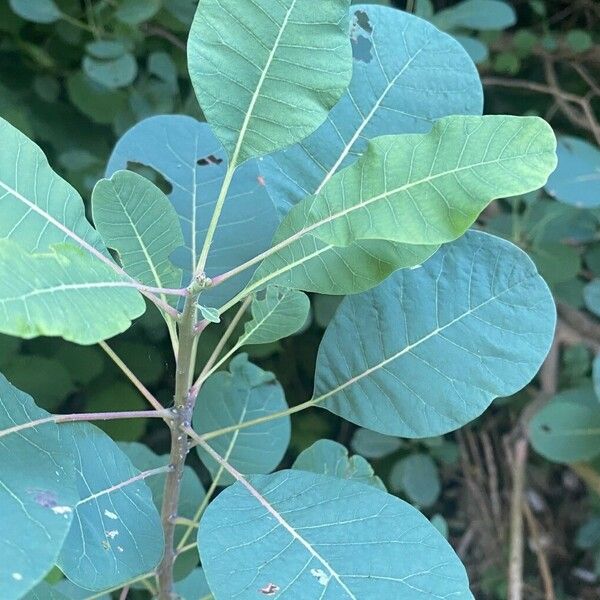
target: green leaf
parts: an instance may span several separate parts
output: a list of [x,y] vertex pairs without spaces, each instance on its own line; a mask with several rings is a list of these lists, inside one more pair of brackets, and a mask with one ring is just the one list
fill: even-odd
[[542,119],[497,116],[475,117],[454,116],[439,120],[428,135],[385,136],[371,141],[364,155],[353,165],[333,176],[319,193],[300,202],[289,212],[276,233],[272,246],[279,248],[260,265],[246,291],[251,292],[270,283],[328,294],[355,293],[376,285],[396,269],[420,264],[436,251],[436,245],[457,238],[473,223],[479,214],[492,199],[524,193],[542,186],[555,164],[555,141],[551,128]]
[[371,466],[362,456],[356,455],[350,457],[347,449],[342,445],[332,440],[322,439],[316,442],[299,454],[292,466],[293,469],[331,476],[336,478],[352,480],[386,491],[385,486],[379,477],[375,475]]
[[355,164],[332,177],[317,195],[308,198],[292,209],[280,227],[293,227],[298,238],[310,232],[324,242],[340,246],[346,246],[360,239],[380,239],[404,243],[434,245],[455,239],[471,226],[479,214],[492,199],[526,193],[542,186],[556,164],[554,133],[546,122],[536,117],[514,117],[490,115],[485,117],[459,116],[448,117],[437,121],[430,133],[380,137],[370,142],[365,153]]
[[53,247],[51,253],[37,254],[28,254],[16,243],[6,239],[0,241],[0,331],[28,339],[38,336],[60,336],[67,340],[86,345],[95,343],[113,336],[128,329],[133,319],[144,313],[146,306],[142,297],[130,282],[126,282],[109,267],[76,247],[68,244],[60,244]]
[[382,598],[398,600],[426,600],[443,597],[459,600],[472,600],[464,567],[450,546],[425,517],[408,504],[381,491],[359,483],[300,471],[282,471],[273,475],[252,477],[250,481],[254,494],[239,482],[225,490],[210,504],[201,521],[198,539],[203,566],[210,588],[217,598],[254,599],[261,590],[269,590],[282,600],[305,598]]
[[[164,185],[169,188],[168,196],[179,216],[185,245],[174,253],[171,260],[184,271],[184,284],[188,285],[192,279],[210,220],[227,168],[227,158],[223,148],[206,123],[201,123],[191,117],[178,115],[164,115],[146,119],[136,125],[119,140],[108,163],[106,174],[110,176],[118,170],[132,168],[132,164],[144,165],[164,181]],[[277,211],[261,178],[259,161],[253,160],[236,169],[208,258],[206,273],[210,278],[228,271],[268,249],[279,221]],[[252,274],[252,269],[211,290],[206,290],[202,295],[202,304],[206,306],[219,306],[233,297],[246,285]]]
[[574,278],[579,272],[581,264],[580,254],[577,248],[561,243],[543,243],[541,244],[536,244],[531,248],[529,253],[544,279],[550,284],[568,281]]
[[511,395],[527,384],[536,373],[550,347],[554,335],[555,309],[550,292],[526,254],[509,242],[473,230],[454,243],[443,246],[434,257],[418,269],[399,271],[378,287],[366,293],[345,298],[328,328],[319,349],[315,379],[315,403],[357,424],[382,433],[414,438],[435,436],[457,428],[480,415],[495,397]]
[[0,118],[0,139],[2,139],[2,153],[0,153],[0,199],[2,207],[2,219],[0,219],[0,239],[9,238],[19,243],[24,249],[34,252],[47,250],[54,244],[63,242],[78,243],[80,238],[101,252],[107,253],[99,235],[86,220],[83,202],[77,191],[51,169],[45,156],[39,147],[6,121]]
[[556,170],[550,175],[545,190],[552,196],[562,202],[583,208],[592,208],[600,206],[600,193],[598,184],[600,180],[600,149],[582,139],[568,136],[561,136],[558,141],[557,153],[558,157],[558,164]]
[[9,0],[12,10],[21,17],[29,21],[46,24],[55,22],[61,18],[61,11],[53,0]]
[[549,460],[562,463],[570,463],[592,459],[600,454],[600,403],[596,406],[568,401],[555,400],[551,402],[536,414],[530,422],[529,435],[532,444],[536,451]]
[[2,450],[2,459],[0,463],[0,512],[2,516],[2,527],[0,533],[0,598],[19,598],[38,583],[54,565],[61,547],[68,533],[78,496],[75,480],[73,460],[65,441],[62,429],[54,423],[45,423],[31,428],[10,432],[14,428],[50,416],[47,412],[38,408],[31,397],[13,386],[0,374],[0,443]]
[[65,445],[71,448],[75,457],[75,469],[79,498],[74,513],[73,524],[63,547],[57,564],[64,574],[75,584],[90,590],[101,590],[117,586],[154,569],[161,559],[164,547],[161,521],[150,490],[143,480],[144,476],[131,463],[127,457],[108,436],[90,424],[61,425],[65,432]]
[[465,0],[435,14],[431,21],[439,28],[445,30],[451,30],[463,28],[483,31],[492,30],[503,30],[515,24],[517,16],[515,10],[506,2],[499,0]]
[[[432,256],[438,249],[437,245],[428,246],[391,243],[383,240],[362,240],[343,248],[324,243],[311,234],[306,234],[270,256],[257,269],[245,292],[250,293],[273,284],[281,286],[326,294],[343,295],[364,291],[378,284],[398,269],[419,265]],[[275,244],[289,239],[297,233],[297,226],[302,227],[299,220],[290,227],[288,221],[283,222],[273,242]]]
[[252,319],[244,324],[244,332],[238,341],[238,345],[249,344],[261,344],[270,343],[289,336],[298,331],[305,324],[310,308],[309,298],[303,293],[296,290],[281,288],[274,286],[269,286],[261,297],[255,296],[251,304]]
[[388,436],[363,428],[359,428],[354,433],[351,444],[353,450],[366,458],[375,459],[383,458],[395,452],[402,447],[402,441],[396,437]]
[[431,507],[438,499],[441,492],[441,482],[437,466],[431,457],[426,454],[412,454],[394,464],[390,473],[390,488],[396,492],[404,491],[412,503],[421,507]]
[[188,61],[191,79],[201,107],[213,130],[227,151],[234,166],[250,158],[267,154],[305,138],[324,122],[329,111],[344,92],[351,78],[352,64],[348,16],[349,0],[330,0],[315,11],[313,0],[254,0],[242,3],[237,0],[203,0],[196,13],[188,41]]
[[154,17],[161,7],[162,0],[124,0],[115,12],[115,17],[120,21],[129,25],[138,25]]
[[181,284],[181,270],[176,268],[170,260],[170,254],[184,243],[177,214],[166,196],[149,180],[131,171],[118,171],[109,179],[102,179],[95,185],[92,196],[92,206],[94,223],[107,246],[117,251],[123,268],[130,276],[147,285],[162,288],[178,288]]
[[565,39],[568,45],[574,52],[579,53],[589,50],[594,44],[593,39],[589,32],[579,29],[575,29],[567,32]]
[[[240,354],[230,362],[230,372],[218,372],[210,377],[202,386],[194,411],[193,422],[195,431],[201,435],[205,433],[270,415],[287,409],[284,392],[274,375],[248,362],[246,354]],[[216,451],[222,454],[237,469],[244,474],[267,473],[278,467],[290,442],[290,420],[287,416],[216,437],[212,442]],[[220,470],[219,465],[201,448],[197,446],[198,454],[214,478]],[[233,482],[232,478],[225,470],[220,477],[221,484],[225,485]]]
[[85,56],[82,63],[83,71],[91,80],[109,89],[123,88],[131,84],[135,79],[137,75],[138,69],[136,60],[132,53],[127,52],[117,58],[104,60],[97,59],[89,56]]
[[307,196],[314,193],[338,171],[356,161],[365,150],[370,139],[386,134],[425,133],[437,119],[454,114],[482,114],[483,94],[477,70],[460,44],[425,21],[400,10],[369,4],[358,4],[351,8],[351,39],[354,55],[352,79],[348,90],[329,114],[324,124],[309,137],[264,159],[263,173],[272,196],[283,213]]

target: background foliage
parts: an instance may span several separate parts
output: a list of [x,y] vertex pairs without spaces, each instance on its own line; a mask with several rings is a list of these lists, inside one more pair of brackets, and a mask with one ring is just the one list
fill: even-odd
[[[281,463],[285,467],[313,459],[301,451],[321,437],[340,442],[338,465],[375,486],[384,487],[420,508],[452,542],[469,568],[475,597],[485,599],[506,598],[508,552],[516,546],[508,525],[522,499],[525,519],[525,581],[527,598],[596,598],[600,592],[600,362],[595,357],[600,350],[600,90],[600,5],[593,0],[524,0],[502,3],[415,0],[392,3],[417,13],[458,38],[478,64],[485,88],[485,113],[537,114],[549,120],[560,136],[559,167],[543,191],[495,202],[481,217],[479,227],[511,240],[529,253],[558,300],[560,320],[553,350],[534,384],[516,396],[498,400],[485,415],[456,434],[410,442],[362,430],[323,411],[308,411],[294,418],[290,448]],[[46,0],[42,1],[0,0],[0,115],[39,143],[59,172],[87,198],[103,173],[115,141],[137,122],[152,115],[175,113],[202,118],[187,76],[185,41],[195,10],[195,0]],[[57,339],[20,340],[0,337],[0,369],[14,385],[34,396],[41,407],[58,412],[144,409],[141,399],[98,348],[77,346]],[[246,346],[245,352],[264,369],[276,371],[290,405],[301,402],[311,395],[317,346],[339,299],[312,294],[310,318],[299,334],[280,342]],[[130,330],[112,342],[113,348],[158,398],[168,402],[173,374],[168,336],[158,315],[150,309]],[[140,442],[161,454],[168,450],[168,433],[150,422],[116,422],[99,425],[122,443]],[[199,351],[208,353],[230,318],[227,314],[219,326],[208,328]],[[128,454],[143,463],[143,447],[128,445]],[[170,184],[155,173],[144,172],[167,192]],[[135,171],[145,168],[125,158],[125,166]],[[523,440],[530,440],[534,450],[524,452]],[[199,460],[193,466],[204,476]],[[280,459],[275,448],[271,461]]]

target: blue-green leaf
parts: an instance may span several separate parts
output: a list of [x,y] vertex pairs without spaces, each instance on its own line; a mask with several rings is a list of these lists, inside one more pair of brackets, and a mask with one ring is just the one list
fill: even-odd
[[325,123],[313,134],[301,142],[265,159],[263,168],[266,181],[279,208],[285,211],[308,195],[315,193],[335,172],[355,161],[364,150],[369,139],[386,134],[427,132],[435,120],[451,114],[481,114],[483,103],[481,84],[474,65],[459,43],[430,24],[412,15],[392,8],[363,4],[351,7],[352,30],[351,34],[354,51],[353,77],[347,92],[329,114]]
[[348,14],[349,0],[328,0],[315,11],[314,0],[252,0],[246,3],[235,0],[204,0],[199,4],[189,36],[188,61],[191,79],[202,110],[235,166],[250,158],[267,154],[303,139],[324,122],[328,112],[339,99],[350,80],[352,68],[350,41],[348,34]]
[[600,150],[596,147],[582,139],[568,136],[561,136],[558,140],[557,152],[558,158],[558,164],[554,173],[550,175],[545,190],[552,196],[562,202],[584,208],[600,207]]
[[129,85],[135,80],[138,70],[136,59],[129,51],[116,58],[105,60],[98,59],[89,56],[85,56],[82,63],[83,71],[91,80],[109,89],[123,88]]
[[465,0],[437,13],[433,16],[432,21],[439,28],[445,30],[453,30],[463,28],[485,31],[490,30],[500,30],[505,29],[515,24],[517,16],[515,10],[508,3],[501,0]]
[[412,503],[421,507],[429,507],[435,504],[441,493],[441,483],[438,469],[433,459],[427,454],[414,453],[397,462],[392,468],[390,475],[390,489],[396,492],[404,492]]
[[172,205],[163,193],[152,183],[140,175],[129,171],[118,171],[109,179],[102,179],[95,185],[92,196],[92,206],[94,222],[106,245],[116,251],[126,272],[140,282],[150,286],[162,288],[175,288],[181,285],[181,271],[171,263],[170,256],[175,249],[183,245],[183,236],[177,215]]
[[189,576],[175,584],[175,591],[180,595],[182,600],[212,600],[213,597],[209,588],[203,570],[200,568],[196,568]]
[[[184,271],[184,284],[188,284],[194,271],[227,166],[227,158],[222,147],[207,124],[186,116],[159,116],[146,119],[131,129],[119,140],[108,163],[106,174],[110,176],[118,170],[142,164],[149,167],[165,179],[171,190],[168,195],[179,216],[184,237],[184,247],[175,253],[171,260]],[[269,247],[278,222],[277,212],[261,177],[258,161],[249,161],[236,170],[208,259],[206,272],[209,277],[223,273],[252,258]],[[201,295],[203,305],[220,306],[242,289],[252,274],[250,270]]]
[[340,443],[327,439],[320,439],[298,455],[292,467],[293,469],[331,476],[343,479],[350,479],[376,488],[385,491],[385,486],[379,477],[375,475],[371,466],[362,456],[356,455],[350,457],[347,449]]
[[87,589],[101,590],[120,585],[154,569],[161,559],[164,547],[161,521],[150,490],[143,480],[145,475],[133,466],[127,457],[108,436],[90,424],[61,425],[64,430],[65,444],[74,453],[79,499],[75,508],[73,522],[57,563],[65,575],[76,584]]
[[[264,371],[247,360],[247,355],[241,353],[231,361],[230,372],[217,372],[203,384],[194,411],[193,422],[195,431],[201,434],[242,423],[287,409],[284,392],[272,373]],[[212,441],[214,449],[227,459],[234,467],[244,474],[267,473],[275,469],[282,459],[290,441],[290,417],[284,417],[219,436]],[[199,456],[215,478],[221,468],[201,447],[197,447]],[[226,471],[220,474],[220,481],[224,484],[233,483],[231,477]]]
[[2,522],[0,533],[0,598],[19,598],[38,583],[53,566],[70,527],[78,497],[74,472],[73,459],[65,442],[64,434],[57,424],[51,422],[20,430],[19,426],[50,416],[47,412],[37,407],[32,398],[11,385],[4,377],[0,374],[0,445],[2,456],[0,462],[0,511]]
[[61,11],[53,0],[9,0],[12,10],[24,19],[38,23],[42,23],[46,24],[55,22],[61,18]]
[[161,7],[162,0],[126,0],[120,4],[115,13],[115,17],[120,21],[129,25],[138,25],[154,17]]
[[431,600],[435,598],[472,599],[465,570],[451,547],[426,518],[410,505],[379,490],[356,482],[299,471],[282,471],[273,475],[252,477],[250,482],[255,494],[239,482],[225,490],[209,506],[200,523],[199,544],[204,571],[215,598],[249,600],[268,594],[282,600],[329,598],[333,600],[379,598],[399,600]]
[[586,284],[583,290],[583,295],[586,308],[595,315],[600,317],[600,279],[597,278]]
[[345,298],[327,329],[318,353],[315,387],[315,403],[359,425],[384,433],[406,437],[430,437],[458,428],[479,415],[495,397],[511,395],[531,380],[548,352],[554,334],[555,308],[550,292],[526,254],[508,242],[474,230],[456,242],[442,247],[433,258],[418,269],[398,272],[376,288],[366,293]]
[[402,447],[402,442],[398,437],[388,436],[368,429],[360,428],[353,435],[351,443],[352,449],[359,454],[367,458],[376,459],[382,458],[392,454]]

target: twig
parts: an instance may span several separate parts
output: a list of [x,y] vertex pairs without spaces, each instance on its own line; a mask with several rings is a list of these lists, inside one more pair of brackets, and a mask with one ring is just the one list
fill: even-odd
[[526,466],[528,451],[528,443],[526,439],[521,439],[516,442],[514,450],[514,457],[512,469],[513,473],[513,483],[510,513],[510,540],[507,600],[523,600],[523,556],[524,552],[523,533],[523,513],[522,508],[524,492]]
[[544,589],[544,594],[545,600],[556,600],[552,575],[543,547],[538,524],[527,501],[523,501],[523,512],[530,532],[533,538],[533,549],[536,555],[538,566]]

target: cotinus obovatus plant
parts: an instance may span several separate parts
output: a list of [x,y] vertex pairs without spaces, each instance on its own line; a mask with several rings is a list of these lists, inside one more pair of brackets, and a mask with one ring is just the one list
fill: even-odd
[[[53,171],[38,147],[5,121],[0,126],[0,331],[24,338],[55,335],[77,344],[101,344],[151,404],[149,411],[51,415],[2,377],[0,381],[0,595],[4,598],[94,597],[142,582],[158,599],[183,598],[395,599],[472,598],[464,567],[442,535],[415,508],[385,492],[380,481],[343,468],[332,471],[326,454],[338,452],[334,443],[306,449],[292,469],[274,472],[288,447],[291,415],[310,406],[325,409],[367,429],[405,438],[429,437],[454,430],[480,415],[495,397],[510,395],[530,382],[549,349],[556,319],[552,296],[527,255],[511,243],[469,228],[493,199],[526,193],[543,185],[555,166],[555,139],[549,126],[538,117],[482,116],[482,91],[474,65],[458,42],[417,17],[381,6],[351,5],[345,0],[289,0],[201,0],[188,40],[188,68],[206,123],[182,116],[158,116],[143,121],[123,135],[91,197],[92,227],[79,194]],[[326,330],[318,353],[313,397],[290,408],[277,378],[249,361],[243,346],[273,342],[301,329],[309,312],[308,292],[346,296]],[[152,302],[165,318],[176,363],[172,405],[163,407],[104,341],[128,329]],[[158,457],[143,446],[117,444],[87,420],[160,418],[171,431],[171,455]],[[195,364],[203,333],[231,309],[230,325],[205,364]],[[143,164],[161,175],[173,188],[167,196],[148,179],[126,169],[129,163]],[[193,447],[213,478],[207,492],[184,460]],[[71,583],[60,588],[42,581],[55,564]],[[178,569],[187,552],[194,558]]]

